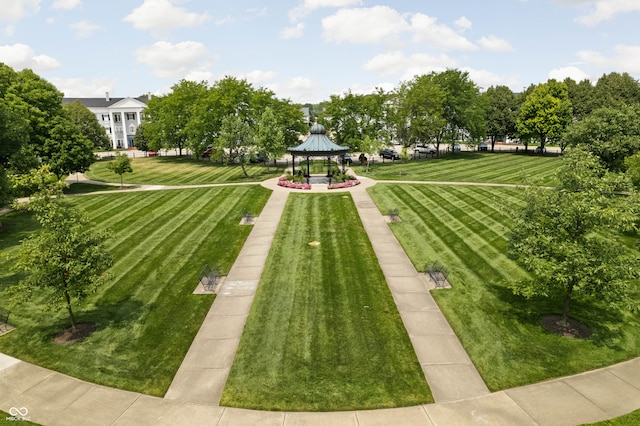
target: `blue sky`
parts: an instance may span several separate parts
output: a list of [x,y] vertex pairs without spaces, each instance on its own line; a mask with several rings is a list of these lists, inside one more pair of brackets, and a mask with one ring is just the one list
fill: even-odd
[[277,96],[299,102],[317,102],[350,90],[355,93],[370,93],[376,86],[389,90],[418,74],[454,68],[465,70],[482,89],[502,83],[517,92],[532,83],[568,77],[595,80],[606,72],[627,72],[640,79],[640,0],[395,0],[237,0],[231,1],[177,0],[2,0],[0,11],[0,60],[18,70],[29,67],[70,97],[102,97],[107,90],[114,97],[167,93],[172,85],[183,79],[213,82],[228,75],[246,79],[256,86],[272,89]]

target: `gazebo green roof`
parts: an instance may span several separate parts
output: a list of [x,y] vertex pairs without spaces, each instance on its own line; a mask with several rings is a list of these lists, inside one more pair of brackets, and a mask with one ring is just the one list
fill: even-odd
[[297,146],[288,148],[289,152],[294,155],[307,156],[330,156],[344,154],[348,152],[350,148],[346,146],[340,146],[331,141],[326,134],[325,128],[321,125],[316,123],[311,128],[310,134],[304,142]]

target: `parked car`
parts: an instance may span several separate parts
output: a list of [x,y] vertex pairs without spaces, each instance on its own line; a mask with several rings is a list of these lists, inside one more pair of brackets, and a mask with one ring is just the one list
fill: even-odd
[[259,153],[258,154],[252,155],[250,155],[249,159],[250,163],[255,163],[253,164],[260,163],[265,163],[266,161],[266,157],[263,155]]
[[543,147],[539,146],[535,148],[535,153],[538,154],[545,154],[546,152],[546,147]]
[[479,146],[479,151],[488,151],[488,144],[486,142],[482,142]]
[[342,159],[342,164],[344,165],[351,166],[352,162],[352,159],[349,154],[344,154],[344,155]]
[[461,145],[457,143],[453,145],[453,151],[456,152],[460,152],[461,150]]
[[420,145],[416,145],[414,149],[414,153],[419,154],[429,154],[434,155],[437,151],[437,150],[433,145],[427,144],[422,144]]
[[384,159],[398,160],[399,159],[399,155],[398,154],[394,149],[388,148],[389,149],[384,149],[380,151],[380,156]]

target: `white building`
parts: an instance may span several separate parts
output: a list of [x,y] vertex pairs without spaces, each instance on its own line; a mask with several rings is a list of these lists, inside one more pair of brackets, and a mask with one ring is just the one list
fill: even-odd
[[137,129],[142,121],[144,112],[148,98],[144,97],[133,98],[129,97],[125,98],[111,98],[107,92],[105,98],[63,98],[63,103],[70,103],[77,100],[95,114],[99,123],[104,127],[111,140],[114,149],[125,149],[134,147],[134,137]]

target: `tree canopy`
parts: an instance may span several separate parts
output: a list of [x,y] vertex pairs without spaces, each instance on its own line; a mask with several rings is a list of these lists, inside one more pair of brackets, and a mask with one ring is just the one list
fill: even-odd
[[562,318],[566,323],[571,302],[574,296],[589,296],[613,305],[629,308],[637,307],[638,302],[630,297],[630,286],[633,279],[637,278],[640,264],[634,251],[630,250],[620,241],[618,231],[634,229],[636,222],[635,195],[619,195],[615,192],[625,188],[621,177],[607,171],[595,156],[584,149],[576,148],[566,153],[558,173],[560,185],[554,189],[533,186],[525,189],[525,205],[514,212],[514,222],[509,234],[509,252],[523,268],[530,272],[530,278],[512,283],[513,292],[527,297],[540,296],[563,299]]
[[111,142],[106,132],[105,128],[101,126],[96,117],[90,110],[76,99],[73,102],[65,104],[63,107],[67,115],[78,128],[81,134],[82,134],[90,141],[91,141],[95,150],[108,150],[112,148]]

